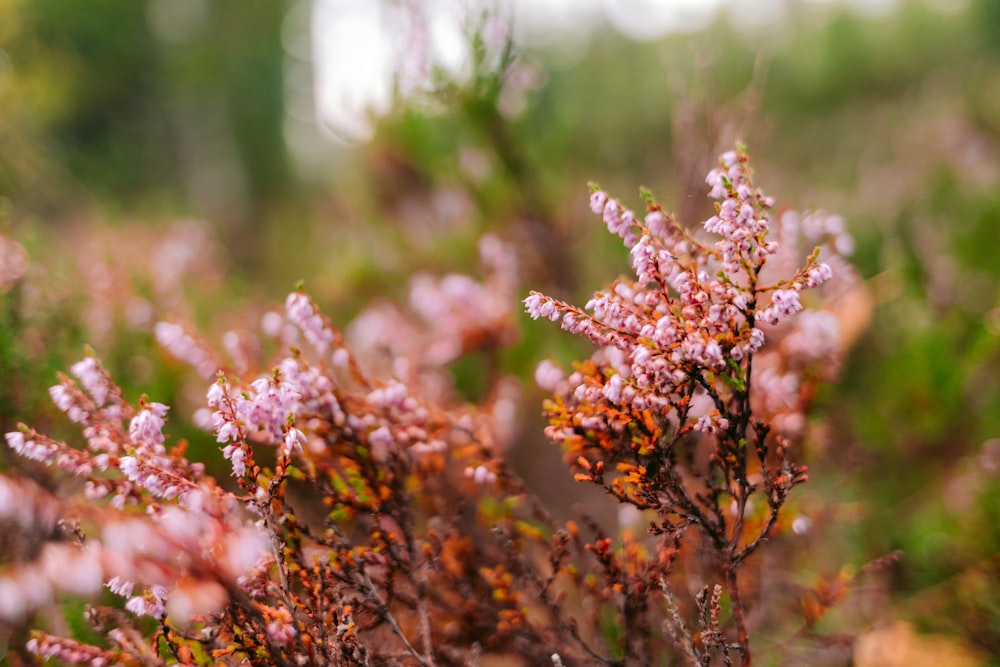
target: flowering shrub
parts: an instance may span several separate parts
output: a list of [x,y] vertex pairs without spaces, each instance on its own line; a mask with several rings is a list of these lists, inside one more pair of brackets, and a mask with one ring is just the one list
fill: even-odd
[[[725,585],[705,586],[696,598],[702,627],[699,643],[692,641],[675,606],[665,623],[678,645],[697,664],[709,664],[717,652],[728,665],[739,654],[741,664],[750,664],[750,643],[739,573],[742,565],[772,531],[793,487],[806,481],[806,469],[789,459],[790,437],[801,433],[802,421],[779,413],[788,406],[801,418],[802,402],[779,395],[795,393],[804,363],[836,355],[836,321],[818,310],[805,312],[800,329],[784,333],[787,352],[780,378],[772,361],[765,372],[753,372],[754,361],[767,339],[764,326],[776,327],[803,310],[802,291],[819,286],[833,276],[830,265],[818,260],[822,248],[815,248],[803,267],[786,276],[766,282],[765,265],[779,251],[780,243],[768,240],[773,200],[754,186],[746,152],[740,149],[723,154],[720,165],[707,176],[711,197],[722,200],[703,229],[721,238],[711,245],[693,236],[647,195],[647,214],[641,218],[598,189],[591,195],[591,207],[630,250],[635,279],[618,279],[607,292],[597,292],[584,309],[533,292],[524,302],[530,316],[560,322],[563,329],[587,337],[602,349],[567,377],[550,363],[540,369],[539,380],[556,393],[544,408],[550,422],[545,435],[561,445],[578,481],[597,484],[621,503],[652,513],[648,532],[659,537],[655,559],[647,561],[642,574],[625,591],[625,614],[647,614],[649,587],[659,582],[671,608],[674,604],[667,581],[682,548],[693,544],[714,556],[710,561]],[[722,592],[729,595],[737,640],[733,644],[718,625]],[[755,496],[767,510],[754,510]]]
[[[746,574],[764,540],[782,528],[782,508],[807,471],[791,461],[816,379],[828,379],[841,351],[836,318],[822,310],[805,310],[807,290],[827,281],[833,272],[818,246],[801,269],[771,278],[766,265],[788,251],[769,239],[773,201],[755,188],[743,149],[726,153],[707,179],[713,197],[723,200],[704,230],[720,239],[711,244],[679,224],[648,196],[643,218],[596,190],[591,205],[630,250],[636,278],[618,280],[581,309],[534,292],[525,301],[528,312],[591,339],[601,349],[567,376],[553,362],[542,362],[535,378],[555,395],[545,406],[548,437],[561,445],[578,481],[597,485],[627,508],[622,523],[647,523],[648,540],[628,531],[609,533],[584,511],[578,521],[560,521],[547,512],[502,456],[512,430],[512,380],[495,373],[481,405],[462,404],[445,387],[444,365],[470,350],[493,352],[513,338],[514,267],[511,252],[493,238],[480,247],[488,276],[482,284],[464,276],[415,279],[411,293],[416,319],[387,306],[364,313],[354,327],[362,342],[351,346],[302,291],[289,295],[284,314],[265,317],[265,328],[287,345],[266,374],[254,374],[250,363],[231,364],[181,325],[162,323],[155,328],[160,343],[210,380],[200,421],[213,433],[228,464],[229,479],[210,476],[204,462],[190,461],[185,441],[168,445],[168,407],[144,396],[132,405],[93,355],[76,364],[50,391],[53,401],[82,431],[80,449],[24,426],[5,437],[14,452],[83,479],[78,493],[54,493],[25,480],[0,476],[0,518],[31,539],[0,576],[0,623],[20,623],[64,594],[93,597],[104,587],[121,603],[88,607],[87,619],[108,638],[102,647],[36,630],[26,644],[30,653],[76,664],[222,664],[467,665],[488,654],[519,655],[529,664],[673,664],[668,656],[677,649],[695,664],[750,664],[751,604]],[[850,242],[833,218],[813,216],[811,235],[831,249]],[[792,240],[796,217],[786,213],[782,230]],[[673,590],[694,587],[693,607]],[[309,348],[294,347],[299,331]]]

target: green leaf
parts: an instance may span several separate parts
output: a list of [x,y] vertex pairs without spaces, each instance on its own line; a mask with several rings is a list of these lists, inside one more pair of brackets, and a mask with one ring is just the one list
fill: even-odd
[[740,392],[745,391],[746,385],[743,373],[743,369],[739,362],[738,362],[731,357],[727,357],[727,366],[732,374],[722,374],[721,376],[726,383],[731,387]]
[[656,206],[657,203],[653,194],[648,188],[644,186],[640,186],[639,191],[640,195],[647,206]]

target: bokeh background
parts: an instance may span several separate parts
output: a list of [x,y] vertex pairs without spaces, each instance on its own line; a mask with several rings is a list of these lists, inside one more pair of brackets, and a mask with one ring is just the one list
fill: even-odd
[[[407,278],[417,271],[476,273],[476,241],[493,231],[518,248],[522,292],[537,289],[580,301],[629,267],[620,246],[587,209],[587,181],[597,182],[635,207],[642,184],[691,224],[711,210],[702,179],[720,151],[742,138],[755,162],[758,183],[783,205],[839,212],[855,238],[854,260],[866,284],[856,312],[857,335],[839,382],[819,395],[803,453],[812,477],[798,500],[813,529],[801,538],[800,580],[834,583],[884,555],[901,552],[854,605],[824,617],[818,629],[828,637],[866,636],[903,663],[856,655],[870,664],[1000,664],[1000,4],[995,0],[836,0],[452,2],[345,0],[243,2],[239,0],[0,0],[0,379],[0,427],[7,432],[22,420],[55,434],[67,431],[45,394],[56,374],[91,344],[129,393],[173,404],[171,431],[203,443],[206,458],[222,458],[188,420],[198,401],[187,371],[157,348],[150,332],[159,318],[189,322],[215,342],[231,328],[252,327],[300,281],[339,326],[375,299],[405,300]],[[515,462],[555,503],[579,493],[542,437],[532,370],[545,355],[567,361],[590,354],[579,342],[524,318],[521,337],[501,362],[524,381]],[[460,392],[474,401],[482,390],[482,360],[466,359],[452,367]],[[0,467],[42,477],[3,450]]]

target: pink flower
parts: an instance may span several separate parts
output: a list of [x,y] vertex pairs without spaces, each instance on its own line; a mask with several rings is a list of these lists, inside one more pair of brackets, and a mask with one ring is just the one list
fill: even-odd
[[376,407],[385,408],[392,406],[400,408],[404,407],[404,402],[408,395],[408,390],[405,385],[397,381],[393,380],[387,383],[384,387],[378,388],[369,393],[367,397],[370,403]]
[[124,597],[131,597],[134,585],[133,581],[116,576],[106,583],[106,587],[117,595]]
[[274,311],[270,311],[263,316],[261,320],[261,328],[265,335],[271,338],[279,338],[284,324],[284,319],[280,313]]
[[[217,434],[217,442],[224,443],[239,439],[241,435],[240,427],[235,423],[233,421],[222,419],[218,427]],[[219,415],[222,413],[217,413],[215,414]]]
[[725,184],[724,177],[725,172],[721,169],[712,169],[706,178],[706,184],[710,187],[709,197],[716,199],[721,199],[727,195]]
[[73,422],[82,424],[87,422],[88,417],[87,413],[76,403],[76,397],[71,389],[62,384],[50,386],[49,394],[55,405],[69,417]]
[[532,293],[528,297],[523,300],[526,311],[533,319],[538,319],[542,316],[540,308],[543,302],[543,298],[540,294]]
[[139,474],[138,469],[138,461],[136,457],[132,456],[122,456],[119,461],[119,468],[124,475],[129,479],[133,481],[137,479]]
[[666,238],[669,233],[667,217],[661,211],[652,211],[645,216],[644,223],[651,233],[661,238]]
[[276,611],[273,619],[267,624],[266,629],[269,638],[277,644],[281,645],[286,644],[293,640],[297,635],[297,631],[293,622],[291,614],[286,608],[282,607]]
[[13,432],[9,432],[4,435],[8,445],[17,453],[21,455],[25,448],[25,438],[23,433],[17,431]]
[[80,379],[82,383],[89,393],[98,407],[102,406],[106,400],[110,388],[108,379],[104,374],[97,360],[92,357],[88,357],[70,367],[71,372]]
[[592,211],[596,214],[601,214],[603,211],[608,198],[605,192],[598,190],[591,194],[590,199],[590,206]]
[[479,465],[475,467],[467,467],[465,470],[465,476],[471,478],[476,483],[480,485],[486,485],[494,483],[497,479],[497,475],[483,465]]
[[703,358],[707,366],[714,368],[724,367],[725,363],[721,347],[717,341],[711,340],[705,347]]
[[782,347],[793,357],[806,362],[813,362],[821,360],[834,354],[838,346],[839,323],[835,316],[826,311],[804,310],[796,322],[796,329],[783,340]]
[[0,620],[11,622],[16,622],[20,620],[28,610],[28,606],[23,592],[16,579],[6,576],[0,576]]
[[555,363],[550,360],[543,360],[537,367],[534,376],[536,384],[541,388],[552,392],[558,384],[564,379],[564,373]]
[[178,359],[190,365],[203,377],[208,378],[215,374],[219,369],[219,364],[210,351],[199,341],[185,331],[184,327],[178,324],[163,322],[158,322],[154,327],[154,335],[160,345]]
[[143,593],[133,597],[126,603],[125,609],[139,616],[146,615],[159,619],[163,617],[165,613],[165,603],[167,596],[167,587],[160,585],[153,585]]
[[381,426],[369,433],[368,439],[372,452],[373,458],[377,461],[383,461],[388,458],[389,450],[394,445],[395,440],[389,428],[385,426]]
[[264,534],[255,527],[244,527],[233,533],[227,535],[223,545],[223,551],[220,564],[228,574],[234,578],[244,574],[256,566],[268,551],[268,542]]
[[620,403],[622,398],[622,389],[624,384],[624,380],[620,374],[614,374],[604,386],[602,394],[612,403]]
[[286,298],[286,314],[289,320],[297,326],[303,333],[308,341],[321,353],[325,353],[334,342],[333,332],[327,327],[322,317],[315,309],[309,297],[300,292],[293,292]]
[[334,350],[333,355],[332,353],[331,361],[335,367],[344,368],[348,366],[350,358],[350,355],[347,349],[341,347]]
[[749,338],[743,349],[746,354],[751,354],[755,352],[763,346],[765,341],[765,337],[763,331],[757,328],[753,328],[750,332]]
[[720,417],[717,412],[709,415],[703,415],[698,418],[693,428],[698,431],[708,434],[714,434],[719,431],[723,431],[729,428],[729,422],[727,419]]
[[60,449],[54,444],[49,444],[38,442],[31,438],[26,438],[24,434],[20,432],[10,432],[5,435],[8,445],[17,453],[23,457],[50,465],[54,463],[56,455]]
[[294,452],[302,453],[302,445],[306,444],[307,442],[306,438],[302,431],[293,427],[288,427],[284,440],[284,448],[285,454],[290,456]]
[[162,432],[164,425],[163,417],[169,408],[163,404],[151,402],[132,419],[129,428],[129,435],[137,447],[143,447],[155,448],[163,443],[165,438]]
[[800,301],[798,291],[793,290],[775,290],[772,295],[771,300],[771,305],[757,314],[758,319],[772,324],[776,324],[782,320],[802,310],[802,305]]
[[526,308],[526,312],[534,319],[545,318],[555,322],[563,316],[555,301],[537,293],[533,292],[523,301]]
[[223,454],[225,458],[230,459],[234,476],[241,479],[246,473],[246,469],[244,460],[246,454],[241,444],[235,443],[229,445],[223,449]]
[[219,405],[226,394],[224,384],[222,380],[219,380],[211,385],[206,395],[207,404],[212,407],[216,407]]
[[225,605],[229,598],[224,588],[214,580],[185,578],[178,582],[177,587],[172,591],[166,604],[166,612],[172,620],[180,624],[186,624],[198,617],[203,617],[219,612]]
[[805,283],[807,287],[815,287],[832,278],[832,270],[829,265],[822,263],[817,263],[807,270],[805,278]]
[[144,598],[140,596],[132,598],[126,602],[125,609],[138,616],[146,615],[146,603]]

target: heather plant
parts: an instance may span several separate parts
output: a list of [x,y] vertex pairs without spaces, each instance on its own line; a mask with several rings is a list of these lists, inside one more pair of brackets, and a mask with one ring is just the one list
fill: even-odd
[[[531,316],[549,318],[601,347],[567,376],[551,362],[542,362],[535,378],[555,394],[545,405],[547,437],[560,444],[577,480],[598,486],[624,507],[620,522],[646,528],[609,531],[585,509],[575,521],[558,519],[548,512],[503,456],[512,436],[517,383],[491,371],[480,403],[464,403],[448,385],[447,364],[471,352],[493,355],[514,338],[515,268],[512,250],[490,236],[480,246],[486,278],[419,276],[411,283],[410,310],[381,305],[364,312],[343,335],[301,289],[288,296],[283,314],[269,313],[262,326],[280,345],[267,373],[256,372],[264,360],[223,355],[179,322],[156,325],[158,341],[207,379],[205,399],[196,419],[216,438],[229,475],[213,476],[166,432],[170,409],[147,395],[130,402],[92,353],[49,390],[54,403],[81,429],[82,447],[49,437],[24,424],[5,437],[11,450],[81,480],[47,489],[26,479],[0,477],[0,516],[15,536],[0,578],[0,622],[21,625],[45,609],[53,627],[53,603],[67,596],[94,597],[105,587],[105,604],[88,607],[84,616],[107,640],[100,644],[34,630],[26,651],[72,664],[221,664],[468,665],[488,655],[518,656],[528,664],[751,664],[752,617],[767,599],[754,585],[755,555],[767,539],[805,519],[782,522],[791,489],[807,480],[805,467],[793,462],[816,381],[832,378],[842,349],[835,316],[823,308],[807,309],[809,290],[827,281],[849,241],[836,217],[781,215],[783,249],[770,238],[774,201],[755,188],[744,149],[727,152],[707,179],[712,196],[722,201],[702,227],[716,242],[682,226],[648,195],[642,218],[596,189],[591,204],[630,250],[636,278],[617,280],[582,309],[534,292],[524,302]],[[803,267],[783,273],[800,237],[818,241]]]
[[[833,276],[830,264],[818,260],[822,249],[818,245],[799,269],[775,276],[764,270],[770,258],[788,259],[777,241],[768,240],[774,201],[755,186],[744,149],[726,152],[707,178],[717,213],[703,223],[704,231],[721,238],[710,245],[687,230],[646,193],[647,211],[642,218],[596,187],[590,205],[630,251],[635,278],[616,280],[607,291],[597,292],[584,309],[534,292],[524,301],[529,315],[561,323],[564,330],[588,338],[601,349],[567,377],[551,363],[539,368],[539,381],[556,392],[544,408],[550,422],[545,434],[562,447],[578,481],[596,484],[619,502],[649,513],[648,533],[657,537],[654,558],[623,592],[626,623],[648,611],[650,586],[660,584],[667,602],[666,629],[686,655],[696,664],[711,664],[717,655],[726,664],[751,664],[750,635],[741,570],[775,527],[792,489],[807,480],[806,467],[792,462],[790,448],[803,429],[806,370],[829,366],[837,352],[837,323],[831,314],[812,309],[800,315],[800,327],[791,330],[786,320],[803,310],[803,291],[817,287]],[[712,554],[701,576],[718,580],[697,593],[698,639],[693,641],[668,585],[679,554],[691,548]],[[811,216],[812,236],[828,236],[835,247],[849,251],[850,242],[837,218]],[[727,594],[736,640],[720,627],[721,599]],[[783,354],[768,356],[761,352],[769,336],[780,340]],[[786,213],[784,234],[794,239],[799,222],[795,213]]]

